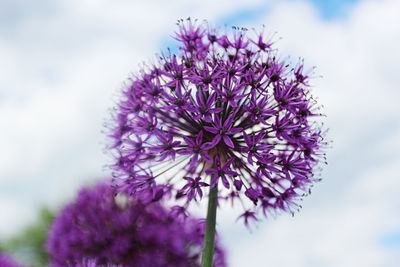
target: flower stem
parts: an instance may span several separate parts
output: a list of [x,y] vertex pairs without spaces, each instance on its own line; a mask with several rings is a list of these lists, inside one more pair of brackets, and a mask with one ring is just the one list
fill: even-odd
[[218,189],[216,184],[214,187],[210,188],[209,194],[208,207],[207,212],[206,225],[204,241],[204,245],[202,257],[202,267],[213,267],[213,258],[215,242],[216,220],[216,215],[218,199]]

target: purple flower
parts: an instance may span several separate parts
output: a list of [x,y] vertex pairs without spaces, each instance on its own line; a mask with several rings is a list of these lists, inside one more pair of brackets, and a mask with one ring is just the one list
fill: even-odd
[[[47,248],[51,258],[51,266],[80,266],[84,267],[105,266],[172,267],[200,266],[200,257],[204,232],[204,225],[202,221],[188,216],[184,218],[176,216],[165,208],[159,203],[144,204],[140,201],[129,198],[123,194],[116,195],[110,183],[102,182],[92,188],[85,188],[80,191],[76,200],[65,207],[56,218],[50,230],[47,242]],[[226,266],[224,253],[220,246],[217,246],[217,250],[215,266]]]
[[261,155],[260,152],[266,153],[267,152],[269,148],[273,148],[275,146],[271,145],[263,144],[263,140],[266,134],[262,131],[261,130],[258,134],[251,136],[250,136],[245,133],[243,133],[243,135],[245,142],[247,146],[246,146],[242,148],[242,152],[248,153],[247,154],[247,160],[249,164],[253,165],[253,157],[258,156],[258,157],[262,157],[262,153]]
[[247,210],[242,214],[240,215],[238,219],[242,219],[244,220],[244,224],[248,227],[251,220],[256,221],[258,221],[257,217],[255,213],[256,212],[254,212]]
[[186,207],[193,200],[200,200],[205,186],[215,187],[220,181],[224,185],[218,189],[219,198],[234,201],[243,197],[248,220],[256,216],[258,209],[266,214],[270,211],[294,211],[301,207],[295,203],[308,192],[313,183],[318,181],[319,163],[324,162],[326,142],[320,124],[315,119],[322,116],[316,111],[320,108],[311,95],[308,81],[311,75],[304,71],[303,61],[292,67],[278,56],[272,42],[260,34],[251,35],[245,30],[234,28],[233,33],[221,33],[207,25],[189,19],[180,23],[175,39],[179,41],[180,52],[176,55],[169,53],[162,54],[157,62],[130,79],[127,87],[123,90],[121,100],[116,112],[110,134],[113,140],[112,148],[116,159],[113,166],[116,186],[125,192],[154,201],[155,194],[176,198],[182,207]]
[[[238,86],[231,88],[230,88],[229,84],[227,85],[223,85],[223,90],[219,89],[218,85],[213,89],[217,92],[220,97],[220,101],[223,102],[227,102],[231,105],[229,106],[236,108],[238,105],[239,100],[247,96],[241,93],[243,93],[243,88],[240,87],[242,86]],[[225,79],[225,82],[229,81]]]
[[238,176],[238,172],[237,174],[236,172],[231,170],[230,166],[233,160],[234,159],[229,159],[229,160],[225,162],[223,166],[221,166],[220,160],[218,156],[217,155],[214,159],[214,168],[211,168],[207,169],[205,173],[212,176],[211,183],[211,187],[214,187],[218,182],[219,178],[221,178],[223,185],[229,190],[230,186],[227,176],[235,177]]
[[222,122],[218,115],[213,117],[215,118],[214,119],[213,126],[204,126],[204,129],[209,132],[215,135],[207,148],[211,149],[218,145],[222,139],[226,146],[231,147],[229,148],[234,148],[234,144],[231,138],[234,134],[241,132],[244,129],[240,128],[233,128],[233,120],[236,114],[232,113],[222,124]]
[[0,252],[0,266],[3,267],[23,267],[23,265],[17,263],[11,256],[4,253]]
[[181,193],[183,195],[187,195],[187,197],[189,201],[196,197],[197,195],[201,199],[203,195],[202,188],[200,187],[208,186],[208,184],[204,182],[201,181],[201,177],[197,177],[193,179],[194,178],[188,177],[184,177],[184,179],[188,181],[187,184],[177,193]]
[[212,160],[210,156],[209,156],[207,152],[208,145],[203,143],[203,133],[201,130],[193,140],[192,138],[184,137],[187,147],[179,151],[179,154],[186,155],[192,155],[191,159],[189,163],[189,169],[194,171],[196,166],[197,167],[198,160],[200,155],[204,161],[211,162],[212,162]]
[[162,161],[169,157],[173,160],[175,160],[176,150],[175,150],[179,145],[182,142],[173,140],[173,136],[170,134],[163,134],[161,133],[157,135],[158,140],[160,145],[152,146],[151,151],[155,153],[160,153],[160,157],[159,157],[158,161]]
[[224,109],[222,108],[217,108],[214,106],[216,97],[216,93],[215,92],[211,94],[205,99],[203,99],[203,95],[201,90],[198,90],[196,94],[196,105],[192,105],[192,106],[189,110],[195,114],[192,119],[199,120],[203,118],[205,122],[211,123],[212,121],[212,114],[214,114],[222,111]]
[[268,96],[264,96],[260,98],[255,90],[251,93],[251,97],[250,100],[248,104],[244,106],[245,110],[247,111],[250,116],[251,121],[254,122],[259,121],[266,125],[268,125],[268,124],[267,120],[277,112],[273,108],[269,109],[264,107],[268,104]]

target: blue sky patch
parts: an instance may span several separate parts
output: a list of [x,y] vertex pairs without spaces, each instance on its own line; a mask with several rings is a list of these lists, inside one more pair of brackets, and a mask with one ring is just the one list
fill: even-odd
[[400,247],[400,231],[395,232],[389,233],[382,237],[380,241],[382,242],[379,242],[385,246],[390,247]]
[[236,26],[241,26],[249,22],[256,21],[260,19],[264,16],[266,15],[268,6],[267,5],[263,5],[263,6],[241,10],[230,15],[226,16],[223,17],[217,20],[217,24],[219,25]]
[[158,52],[162,51],[167,53],[168,52],[167,48],[169,48],[172,54],[177,54],[179,51],[179,46],[178,48],[179,42],[171,37],[171,35],[161,41],[160,49],[162,50],[158,51]]
[[[307,0],[316,8],[322,18],[326,20],[341,18],[345,17],[347,10],[360,0]],[[217,24],[222,25],[234,26],[238,25],[239,26],[256,21],[260,20],[263,16],[267,15],[269,6],[266,2],[265,4],[260,6],[242,10],[221,18],[217,20]],[[295,0],[286,0],[289,1],[297,1]]]
[[307,0],[309,1],[316,7],[320,14],[322,18],[326,19],[328,20],[337,18],[341,18],[346,15],[346,10],[359,1],[357,0]]

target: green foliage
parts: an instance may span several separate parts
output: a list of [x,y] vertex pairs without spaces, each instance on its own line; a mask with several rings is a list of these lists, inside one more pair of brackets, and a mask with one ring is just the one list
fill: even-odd
[[5,250],[5,248],[4,243],[0,237],[0,252],[6,251]]
[[50,226],[55,216],[54,212],[46,208],[41,208],[38,219],[36,222],[26,228],[18,235],[13,237],[9,240],[3,244],[0,244],[0,251],[3,247],[5,251],[13,254],[17,260],[30,266],[39,266],[37,267],[47,266],[48,262],[48,255],[45,249],[45,244],[47,237],[47,233]]

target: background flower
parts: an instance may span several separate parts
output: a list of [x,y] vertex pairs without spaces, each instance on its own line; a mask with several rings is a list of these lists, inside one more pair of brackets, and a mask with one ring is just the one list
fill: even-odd
[[[190,217],[184,218],[176,217],[158,203],[144,205],[139,201],[129,199],[123,195],[115,196],[115,192],[108,183],[103,182],[92,188],[85,188],[80,191],[75,201],[64,208],[56,218],[50,230],[47,246],[51,259],[51,266],[61,266],[77,264],[88,258],[99,266],[110,264],[125,266],[132,266],[145,267],[149,266],[160,267],[172,266],[176,267],[199,266],[203,235],[203,222]],[[226,266],[224,251],[218,246],[215,266]]]
[[4,253],[0,252],[0,266],[3,267],[23,267],[23,265],[18,264],[11,256]]

